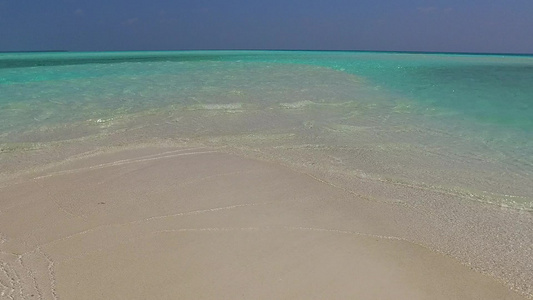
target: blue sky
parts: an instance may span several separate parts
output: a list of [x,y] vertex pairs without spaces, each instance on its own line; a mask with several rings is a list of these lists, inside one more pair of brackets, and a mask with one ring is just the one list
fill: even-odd
[[425,51],[523,53],[533,53],[533,0],[450,0],[446,1],[398,0],[285,0],[258,1],[254,0],[31,0],[0,0],[0,51],[70,50],[75,51],[134,50],[225,49],[297,49]]

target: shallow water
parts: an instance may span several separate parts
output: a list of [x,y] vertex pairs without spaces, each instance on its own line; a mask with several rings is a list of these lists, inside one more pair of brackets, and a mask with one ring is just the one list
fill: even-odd
[[[168,124],[169,113],[176,120],[199,117],[180,127],[175,137],[210,137],[234,136],[227,145],[254,147],[254,140],[239,140],[235,136],[284,134],[293,134],[291,139],[278,140],[270,145],[279,149],[297,144],[318,147],[338,168],[362,177],[455,192],[472,199],[520,209],[533,210],[533,83],[533,56],[516,56],[350,52],[197,51],[191,52],[41,53],[0,54],[0,141],[5,149],[16,149],[18,144],[44,143],[110,133],[121,122],[149,112]],[[209,112],[207,117],[218,120],[211,126],[198,111]],[[167,127],[163,136],[172,138],[173,129]],[[163,134],[155,129],[154,136]]]

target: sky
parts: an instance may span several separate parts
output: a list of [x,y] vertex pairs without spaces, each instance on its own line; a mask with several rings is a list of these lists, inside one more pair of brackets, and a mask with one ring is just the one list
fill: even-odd
[[533,53],[533,0],[436,0],[432,1],[410,0],[173,0],[0,0],[0,51],[31,51],[54,50],[84,51],[157,50],[227,49],[357,50],[461,52],[514,53]]

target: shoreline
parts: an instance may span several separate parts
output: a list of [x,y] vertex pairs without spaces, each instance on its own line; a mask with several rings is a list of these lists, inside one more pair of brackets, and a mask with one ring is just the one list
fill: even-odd
[[[375,258],[389,257],[385,250],[408,243],[422,246],[490,277],[523,294],[533,296],[533,209],[531,121],[528,114],[530,61],[525,58],[434,56],[401,56],[389,54],[323,54],[219,55],[219,61],[204,60],[209,54],[176,56],[184,61],[146,63],[115,53],[122,63],[98,63],[98,54],[86,59],[87,65],[58,65],[40,54],[34,56],[50,66],[25,69],[1,69],[6,79],[2,81],[0,144],[0,217],[7,218],[26,202],[28,210],[19,212],[19,218],[3,227],[14,230],[13,223],[30,230],[19,239],[27,255],[9,258],[22,270],[4,270],[13,275],[0,283],[12,286],[16,279],[47,283],[43,267],[58,261],[55,253],[34,246],[87,231],[63,240],[80,239],[67,254],[69,263],[79,262],[77,246],[95,243],[93,234],[133,239],[135,230],[154,229],[150,237],[155,244],[166,243],[165,237],[223,235],[245,242],[245,236],[278,236],[287,243],[291,234],[303,239],[343,237],[356,240],[368,238],[351,234],[356,233],[395,238]],[[276,204],[245,206],[253,201],[216,205],[216,196],[202,207],[169,207],[185,204],[164,193],[198,172],[205,172],[186,164],[194,159],[189,156],[151,159],[184,147],[225,153],[246,165],[260,164],[262,169],[274,169],[292,180],[298,178],[308,183],[305,188],[287,187],[279,197],[319,189],[331,191],[308,208],[303,200],[289,207]],[[232,228],[229,224],[151,228],[166,218],[154,218],[144,225],[127,223],[173,213],[176,220],[236,213],[235,220],[252,216],[289,216],[287,220],[306,220],[289,224],[251,223],[237,225],[250,231],[185,231],[202,228]],[[253,185],[221,192],[265,193],[269,188],[258,178]],[[158,166],[166,158],[171,165],[182,159],[191,172],[180,174],[181,167]],[[205,192],[219,189],[228,178],[214,176]],[[0,231],[0,248],[12,245],[14,235]],[[215,169],[229,162],[221,153],[208,169]],[[116,208],[104,200],[93,203],[89,196],[118,200]],[[327,250],[344,257],[348,248]],[[253,171],[231,185],[252,179]],[[9,185],[17,181],[22,188],[16,192]],[[340,238],[332,244],[351,245]],[[52,191],[49,183],[64,177],[66,182],[54,182]],[[145,250],[136,241],[125,243]],[[108,180],[123,183],[106,186]],[[141,162],[134,159],[153,154]],[[107,224],[125,224],[118,229]],[[420,251],[408,248],[406,255]],[[257,247],[252,238],[246,245]],[[142,172],[156,168],[156,174]],[[162,173],[169,175],[153,182]],[[163,201],[147,206],[148,201]],[[320,242],[316,249],[326,249]],[[44,225],[29,228],[42,221]]]

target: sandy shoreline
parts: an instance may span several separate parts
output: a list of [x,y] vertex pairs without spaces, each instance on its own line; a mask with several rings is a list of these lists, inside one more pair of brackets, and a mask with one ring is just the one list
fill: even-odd
[[69,162],[22,180],[13,181],[0,189],[0,299],[323,299],[525,299],[494,279],[472,270],[453,259],[408,241],[403,235],[388,204],[359,199],[355,195],[321,182],[308,175],[273,164],[219,152],[209,148],[162,148],[151,147],[98,155]]

